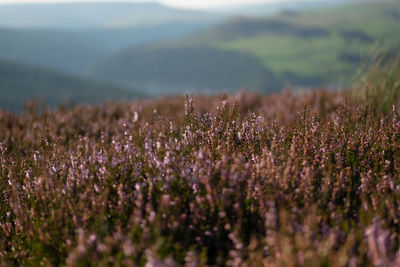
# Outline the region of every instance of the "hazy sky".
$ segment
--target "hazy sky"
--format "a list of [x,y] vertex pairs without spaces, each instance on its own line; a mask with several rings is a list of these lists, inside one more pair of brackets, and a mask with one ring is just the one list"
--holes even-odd
[[[135,2],[157,2],[168,5],[177,7],[188,8],[202,8],[223,6],[230,5],[255,4],[262,3],[285,2],[295,2],[301,0],[111,0],[109,1],[120,2],[128,1]],[[17,3],[24,3],[47,2],[87,2],[92,0],[76,1],[78,0],[15,0],[0,0],[0,4]],[[322,0],[307,0],[310,1],[324,1]],[[96,0],[99,1],[105,1],[103,0]]]

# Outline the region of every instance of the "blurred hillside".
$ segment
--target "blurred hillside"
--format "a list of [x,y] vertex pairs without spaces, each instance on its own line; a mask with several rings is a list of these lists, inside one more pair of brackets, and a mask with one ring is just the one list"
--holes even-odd
[[0,58],[31,64],[79,75],[85,75],[91,66],[107,56],[129,46],[176,38],[204,29],[222,21],[226,17],[198,11],[189,11],[170,8],[154,3],[63,3],[59,4],[32,4],[0,5]]
[[40,101],[44,101],[48,106],[53,107],[62,103],[68,104],[74,103],[103,102],[107,100],[127,100],[143,98],[143,93],[131,91],[127,91],[113,85],[82,78],[78,78],[71,76],[35,67],[0,60],[0,107],[12,110],[20,110],[25,101],[34,99]]
[[[252,6],[229,7],[199,11],[177,9],[154,3],[79,3],[0,5],[0,60],[46,73],[40,80],[29,78],[21,72],[19,79],[15,73],[8,78],[7,67],[2,68],[0,84],[3,96],[1,107],[9,107],[22,102],[29,96],[45,99],[53,99],[50,104],[54,105],[61,102],[59,97],[53,98],[50,94],[67,90],[61,79],[52,77],[60,75],[79,81],[84,81],[85,86],[78,85],[74,99],[90,100],[90,95],[96,91],[98,95],[92,99],[107,99],[117,88],[126,88],[134,95],[144,95],[157,96],[161,94],[233,92],[239,90],[251,90],[266,93],[277,92],[288,86],[301,90],[316,87],[343,88],[351,84],[352,78],[359,67],[377,47],[385,53],[396,54],[400,46],[400,1],[335,1],[327,0],[317,2],[309,1],[280,3]],[[9,82],[4,78],[18,80],[17,90],[9,90]],[[109,89],[95,90],[100,83],[109,85]]]
[[[279,90],[287,83],[295,87],[305,87],[326,86],[339,87],[348,85],[360,64],[367,56],[373,47],[379,45],[382,50],[396,52],[400,46],[400,2],[384,2],[380,3],[360,3],[332,8],[315,10],[304,12],[286,12],[272,17],[256,18],[237,17],[204,32],[177,40],[144,47],[133,47],[105,60],[93,70],[96,77],[103,77],[110,81],[145,89],[161,88],[178,88],[188,84],[195,88],[211,90],[235,90],[241,87],[267,92]],[[253,69],[257,65],[258,73],[250,76],[240,69],[232,70],[230,62],[237,62],[246,57],[252,59],[241,63],[242,69]],[[223,67],[215,65],[216,55],[223,55],[230,51],[228,63]],[[196,75],[203,78],[201,82],[197,82],[181,70],[196,70]],[[210,51],[209,55],[203,51]]]

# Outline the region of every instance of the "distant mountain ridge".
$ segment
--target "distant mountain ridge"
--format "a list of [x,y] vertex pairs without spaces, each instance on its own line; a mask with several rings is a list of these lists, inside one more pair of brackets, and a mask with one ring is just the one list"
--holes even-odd
[[85,75],[91,67],[107,56],[127,47],[154,42],[175,39],[206,28],[208,24],[197,23],[179,23],[175,24],[167,24],[156,26],[146,26],[133,28],[111,29],[102,29],[82,30],[76,31],[72,30],[8,29],[4,29],[0,28],[0,58],[13,61],[39,66],[73,74]]
[[0,5],[0,59],[9,60],[37,66],[77,75],[86,75],[91,67],[107,56],[127,47],[174,39],[208,28],[223,20],[225,16],[198,11],[182,10],[168,7],[155,3],[124,3],[89,2],[85,3],[52,3]]
[[54,106],[64,102],[71,103],[102,101],[109,99],[130,99],[146,95],[137,91],[131,85],[128,91],[107,82],[94,81],[87,77],[89,70],[96,64],[104,58],[127,47],[174,39],[204,29],[221,21],[223,16],[197,11],[180,10],[153,3],[91,3],[72,3],[0,5],[0,108],[15,109],[20,109],[24,101],[34,98],[45,100],[48,105]]

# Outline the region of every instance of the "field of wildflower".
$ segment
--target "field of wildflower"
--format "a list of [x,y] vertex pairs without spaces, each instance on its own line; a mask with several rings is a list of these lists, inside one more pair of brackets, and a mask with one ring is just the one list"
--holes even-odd
[[110,103],[99,105],[84,105],[39,112],[32,104],[23,115],[0,110],[0,265],[9,266],[207,266],[400,266],[400,113],[395,107],[385,112],[344,92],[318,90],[300,94],[288,92],[267,96],[250,93],[242,93],[209,97],[201,96],[173,97],[129,103]]

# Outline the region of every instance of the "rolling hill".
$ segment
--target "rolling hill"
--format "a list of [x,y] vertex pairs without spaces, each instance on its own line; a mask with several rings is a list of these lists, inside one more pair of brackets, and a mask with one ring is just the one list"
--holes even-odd
[[[362,60],[378,42],[381,49],[398,51],[400,44],[400,2],[381,2],[379,3],[361,3],[304,12],[285,12],[279,15],[263,18],[252,18],[238,17],[198,34],[172,41],[155,44],[144,48],[132,47],[105,60],[93,70],[93,75],[122,84],[130,83],[143,88],[166,82],[164,77],[168,77],[168,86],[178,88],[183,84],[191,88],[201,89],[205,88],[216,90],[229,83],[230,90],[245,87],[259,89],[264,92],[274,91],[288,83],[296,87],[320,86],[324,85],[338,86],[347,84]],[[225,78],[221,73],[231,66],[231,62],[244,57],[252,58],[243,62],[240,70],[230,72]],[[185,72],[185,67],[202,65],[197,70],[197,75],[207,81],[207,84],[198,82]],[[225,55],[229,52],[229,61],[221,68],[222,63],[216,60],[218,54]],[[255,61],[258,72],[251,76],[241,70],[254,68]],[[170,51],[183,51],[175,57],[164,57]],[[179,59],[183,52],[188,60]],[[199,55],[198,50],[211,52]],[[223,55],[218,60],[228,60]],[[270,74],[266,77],[262,69]]]
[[0,61],[0,109],[21,110],[25,101],[33,99],[44,101],[46,105],[53,107],[62,103],[68,104],[71,103],[96,102],[107,100],[131,100],[137,98],[142,98],[144,94],[132,91],[127,91],[111,85],[94,81],[88,79],[78,78],[39,68],[6,61]]
[[177,23],[155,26],[147,26],[132,28],[111,29],[69,30],[9,29],[0,29],[0,58],[12,61],[35,65],[56,70],[62,72],[81,75],[86,73],[91,67],[102,59],[126,47],[174,39],[196,31],[204,29],[205,24],[190,24]]
[[105,57],[126,47],[180,38],[188,34],[203,30],[223,20],[226,16],[196,11],[174,9],[153,3],[59,3],[57,4],[34,4],[0,5],[0,58],[25,64],[35,65],[66,73],[84,75],[95,64]]
[[97,78],[106,77],[108,81],[128,87],[135,87],[155,95],[161,94],[182,93],[201,89],[202,92],[227,91],[235,90],[239,88],[255,89],[261,89],[269,85],[276,89],[280,87],[274,74],[262,65],[258,59],[250,55],[233,51],[222,51],[214,48],[206,47],[190,47],[188,50],[183,47],[173,48],[175,47],[159,49],[153,48],[141,47],[125,51],[99,65],[95,70]]

